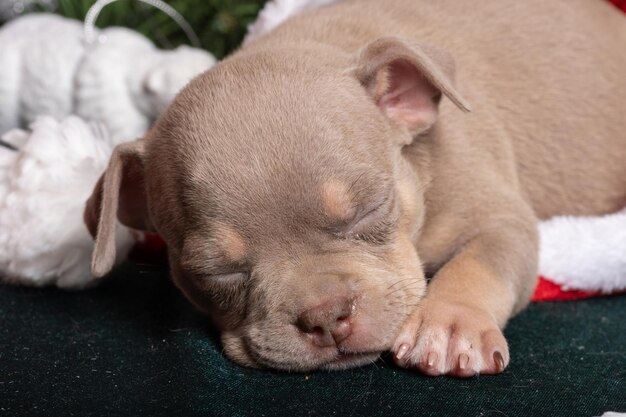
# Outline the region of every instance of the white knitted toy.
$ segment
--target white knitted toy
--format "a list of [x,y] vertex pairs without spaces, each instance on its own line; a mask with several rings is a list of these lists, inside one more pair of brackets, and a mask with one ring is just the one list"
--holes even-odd
[[159,50],[143,35],[126,28],[107,28],[96,33],[98,41],[90,45],[85,42],[82,22],[48,14],[34,14],[17,18],[0,28],[0,66],[2,73],[0,80],[0,134],[17,127],[26,127],[39,116],[45,115],[60,119],[71,114],[79,115],[85,120],[98,122],[104,125],[115,143],[132,140],[144,134],[152,122],[177,93],[191,78],[215,64],[214,56],[203,50],[182,46],[172,51]]

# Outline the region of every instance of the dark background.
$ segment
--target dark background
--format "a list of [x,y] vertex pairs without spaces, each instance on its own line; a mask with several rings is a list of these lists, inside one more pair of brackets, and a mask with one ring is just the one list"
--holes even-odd
[[594,416],[608,410],[626,410],[626,295],[571,302],[535,303],[512,321],[506,330],[512,358],[510,367],[499,376],[481,376],[466,380],[427,377],[394,367],[389,357],[369,366],[341,372],[286,373],[246,369],[232,363],[222,355],[219,343],[204,317],[195,311],[170,282],[166,269],[128,263],[117,269],[111,278],[98,288],[80,292],[0,286],[0,415],[67,416],[143,415],[156,416],[192,415],[217,416],[450,416]]

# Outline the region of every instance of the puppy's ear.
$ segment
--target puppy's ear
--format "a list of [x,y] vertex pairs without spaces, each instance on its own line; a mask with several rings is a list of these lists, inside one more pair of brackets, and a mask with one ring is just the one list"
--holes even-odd
[[371,96],[382,112],[395,121],[405,125],[413,135],[425,131],[433,125],[437,118],[439,102],[442,94],[449,98],[461,110],[469,112],[471,107],[453,86],[455,67],[454,60],[447,52],[430,47],[422,46],[394,37],[383,37],[374,41],[361,50],[358,56],[355,75]]
[[92,261],[92,272],[94,276],[101,277],[110,271],[114,265],[116,256],[115,235],[117,220],[131,228],[141,230],[153,230],[149,217],[145,187],[144,165],[146,140],[142,139],[136,141],[120,144],[114,150],[105,173],[99,179],[91,196],[87,201],[84,213],[84,220],[89,231],[95,239],[95,245]]

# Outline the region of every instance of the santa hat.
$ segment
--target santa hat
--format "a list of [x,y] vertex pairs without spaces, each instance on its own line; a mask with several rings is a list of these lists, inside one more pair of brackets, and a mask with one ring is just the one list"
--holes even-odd
[[599,295],[626,291],[626,208],[618,213],[595,217],[573,217],[569,216],[557,217],[541,223],[540,228],[541,245],[539,269],[541,276],[533,298],[538,301],[559,299],[563,300],[583,298]]

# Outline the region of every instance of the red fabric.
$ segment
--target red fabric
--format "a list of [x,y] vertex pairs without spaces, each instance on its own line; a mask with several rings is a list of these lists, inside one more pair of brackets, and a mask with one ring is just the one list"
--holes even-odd
[[540,276],[538,283],[532,298],[532,301],[562,301],[582,299],[604,295],[601,292],[597,291],[590,292],[574,290],[565,291],[560,286],[545,278]]
[[608,0],[612,3],[617,7],[623,11],[626,12],[626,0]]
[[558,285],[546,278],[540,276],[537,286],[531,300],[538,302],[545,301],[566,301],[597,297],[626,293],[626,290],[618,291],[611,293],[604,293],[600,291],[590,291],[568,290],[564,290]]

